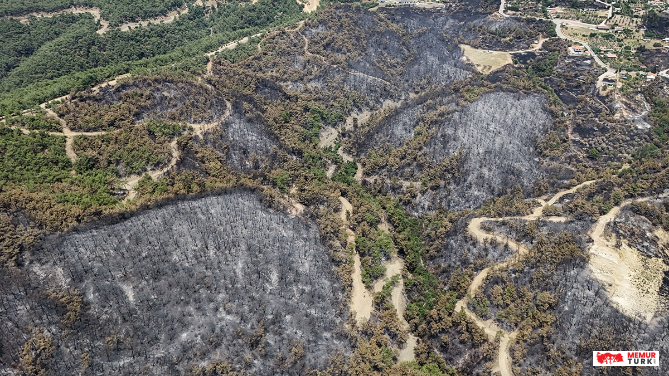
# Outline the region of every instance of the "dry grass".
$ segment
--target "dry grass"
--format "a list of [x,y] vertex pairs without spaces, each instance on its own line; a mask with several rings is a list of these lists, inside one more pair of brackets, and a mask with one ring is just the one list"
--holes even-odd
[[463,50],[465,56],[475,67],[480,73],[487,74],[507,64],[511,64],[513,62],[510,54],[506,52],[481,50],[473,48],[470,46],[464,44],[460,46]]

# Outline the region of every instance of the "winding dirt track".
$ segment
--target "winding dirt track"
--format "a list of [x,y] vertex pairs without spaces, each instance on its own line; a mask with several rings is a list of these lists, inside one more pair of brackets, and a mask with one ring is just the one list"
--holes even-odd
[[[50,18],[67,13],[80,14],[91,14],[95,22],[99,22],[100,27],[95,33],[102,35],[112,30],[128,31],[140,27],[145,27],[152,24],[170,23],[178,19],[180,15],[186,15],[189,11],[188,6],[171,11],[166,15],[147,19],[135,22],[127,22],[111,29],[109,23],[110,22],[101,17],[101,9],[97,7],[74,6],[69,8],[51,12],[33,12],[18,16],[4,16],[5,19],[15,19],[24,24],[29,24],[31,18]],[[310,13],[316,10],[320,4],[320,0],[304,0],[304,5],[303,12]],[[217,7],[219,0],[196,0],[195,5],[200,6],[204,6]],[[252,4],[256,4],[257,0],[252,0]]]
[[[489,272],[494,268],[505,267],[520,257],[529,253],[529,248],[504,234],[486,232],[480,227],[484,221],[500,221],[510,219],[518,219],[530,221],[542,217],[544,206],[555,204],[562,196],[575,192],[581,188],[597,182],[591,179],[572,188],[559,192],[548,201],[538,200],[541,205],[530,214],[525,216],[512,216],[500,218],[479,217],[471,219],[467,228],[468,233],[479,242],[494,241],[507,245],[516,253],[510,258],[484,269],[475,276],[467,290],[467,295],[456,303],[456,311],[463,310],[487,335],[492,342],[499,335],[500,342],[496,364],[492,371],[498,372],[503,376],[509,376],[513,375],[511,359],[509,349],[511,343],[515,338],[518,331],[510,332],[501,329],[492,319],[484,321],[467,307],[470,300],[482,286]],[[653,314],[647,310],[653,310],[652,297],[644,297],[637,299],[631,303],[628,296],[630,289],[634,289],[630,280],[639,271],[629,270],[624,262],[616,262],[614,267],[606,268],[599,266],[603,263],[591,260],[590,267],[594,276],[599,280],[609,284],[609,297],[625,314],[650,320]],[[606,224],[614,219],[622,207],[633,202],[647,201],[649,197],[633,200],[626,200],[605,215],[601,216],[591,229],[590,235],[594,242],[589,251],[593,255],[593,259],[602,254],[610,260],[611,254],[618,255],[624,251],[620,246],[616,247],[613,241],[606,239],[604,232]],[[668,269],[664,264],[657,260],[652,260],[644,265],[655,265],[655,271]],[[568,221],[568,217],[557,216],[553,217],[543,217],[543,220],[561,222]],[[639,257],[637,251],[627,247],[628,260],[634,257]],[[622,291],[627,294],[616,295],[616,291]],[[606,269],[603,273],[600,269]],[[647,273],[653,275],[658,273]],[[623,289],[618,289],[622,285]]]
[[121,31],[127,31],[139,27],[144,27],[150,24],[170,23],[178,19],[179,15],[188,13],[188,7],[181,8],[170,12],[165,16],[156,17],[136,22],[129,22],[114,28],[109,28],[109,22],[101,17],[101,10],[96,7],[74,7],[52,12],[34,12],[19,16],[5,16],[6,19],[15,19],[24,24],[29,24],[31,17],[40,18],[44,17],[49,18],[57,16],[66,13],[82,14],[87,13],[92,15],[95,21],[100,23],[100,28],[95,33],[102,35],[111,30],[117,29]]
[[[175,167],[180,157],[179,149],[177,143],[178,139],[176,137],[170,144],[170,148],[172,157],[169,163],[162,169],[147,171],[146,173],[150,175],[152,179],[157,180],[173,168]],[[231,104],[226,101],[226,112],[219,118],[209,123],[201,123],[197,124],[193,123],[187,123],[188,126],[192,128],[193,135],[200,137],[208,130],[214,128],[230,115],[231,111]],[[137,196],[136,186],[143,175],[134,175],[127,177],[123,188],[129,192],[124,201],[125,202],[133,199]],[[299,215],[304,210],[303,206],[297,203],[294,206],[295,212],[292,214]]]
[[[76,160],[77,156],[73,148],[73,141],[76,136],[98,136],[110,133],[106,131],[82,132],[72,131],[65,120],[59,117],[51,108],[47,108],[48,104],[55,101],[64,102],[71,99],[70,94],[47,101],[38,106],[45,112],[47,117],[58,120],[62,128],[62,132],[47,132],[52,135],[66,137],[66,154],[73,163]],[[146,171],[154,180],[159,178],[176,165],[180,156],[175,138],[170,144],[172,157],[170,161],[164,168],[157,170]],[[218,119],[210,123],[188,123],[187,125],[193,128],[194,135],[201,136],[206,131],[216,126],[221,121],[229,116],[231,108],[231,104],[226,101],[227,108],[225,114]],[[27,21],[30,15],[36,16],[49,17],[66,12],[85,13],[93,13],[95,17],[99,17],[99,10],[96,8],[79,8],[72,10],[72,9],[49,13],[34,13],[24,16],[11,18],[19,18],[23,22],[23,18]],[[137,193],[135,187],[144,174],[140,175],[133,175],[126,177],[123,189],[127,190],[128,194],[123,201],[126,202],[136,197]],[[124,74],[99,84],[90,89],[94,92],[98,92],[102,88],[109,86],[116,86],[121,79],[130,77],[130,74]],[[222,50],[235,48],[240,43],[248,42],[249,37],[247,37],[229,43],[215,51],[204,55],[211,57]],[[29,134],[31,131],[22,127],[21,130],[24,134]],[[211,72],[211,59],[207,67],[209,75]],[[34,110],[26,110],[23,114],[29,114],[34,113]],[[262,34],[256,34],[250,37],[256,37]],[[301,27],[302,23],[297,26]]]
[[[355,314],[356,321],[361,324],[367,321],[371,316],[373,309],[373,295],[367,289],[362,281],[361,272],[361,260],[357,251],[354,255],[353,282],[352,286],[350,310]],[[342,208],[340,216],[345,225],[345,230],[347,234],[347,246],[355,244],[355,233],[351,230],[347,213],[352,215],[353,211],[352,205],[345,197],[339,197]]]
[[232,49],[236,48],[239,44],[243,44],[248,42],[250,38],[253,38],[258,37],[262,35],[262,33],[258,33],[249,37],[245,37],[238,40],[232,41],[224,45],[218,49],[214,51],[205,54],[205,56],[210,57],[214,56],[218,53],[223,51],[224,50]]
[[[73,148],[73,141],[76,136],[85,136],[90,137],[104,135],[116,131],[100,131],[86,132],[72,131],[65,120],[59,117],[51,108],[47,108],[48,101],[38,106],[46,113],[46,117],[58,120],[62,128],[62,132],[47,132],[49,135],[62,136],[66,138],[66,143],[65,148],[66,154],[73,163],[76,160],[77,156]],[[162,169],[146,171],[155,181],[161,177],[176,165],[180,157],[180,155],[177,143],[177,137],[170,143],[171,157],[170,162]],[[202,137],[203,133],[219,124],[230,115],[231,109],[231,104],[226,101],[226,112],[219,118],[209,123],[187,123],[188,126],[192,128],[193,135]],[[126,202],[133,199],[137,196],[136,186],[143,175],[132,175],[125,178],[123,188],[128,194],[123,201]],[[118,81],[129,76],[125,74],[108,81],[104,82],[90,89],[95,92],[104,87],[117,85]],[[70,99],[69,95],[52,100],[55,101],[66,101]],[[24,128],[19,128],[24,134],[28,134],[32,131]],[[27,114],[34,112],[30,110],[23,112]]]
[[[172,156],[171,160],[164,168],[157,170],[148,171],[147,173],[151,176],[152,179],[156,180],[158,179],[175,166],[179,159],[180,155],[177,143],[176,137],[170,144],[170,148]],[[129,192],[124,201],[125,202],[131,200],[135,198],[137,194],[136,187],[139,181],[143,175],[132,175],[127,178],[126,182],[122,188]]]
[[[626,239],[619,239],[613,234],[607,234],[607,224],[613,221],[620,212],[621,208],[634,202],[646,202],[652,197],[645,197],[640,199],[629,199],[624,201],[599,218],[593,227],[590,234],[593,244],[590,250],[591,257],[589,264],[592,273],[606,288],[609,299],[626,315],[648,322],[652,320],[656,312],[660,307],[660,298],[658,293],[665,272],[669,267],[659,258],[648,258],[629,245]],[[665,198],[667,193],[656,197]]]
[[[374,293],[380,292],[386,282],[396,275],[401,277],[391,292],[391,300],[396,310],[397,317],[404,330],[408,330],[409,334],[404,348],[398,349],[398,362],[411,361],[415,359],[414,350],[417,343],[417,339],[410,331],[410,326],[403,316],[406,306],[406,300],[404,296],[404,284],[402,276],[402,272],[404,268],[404,263],[402,259],[396,256],[384,264],[386,271],[384,277],[377,281],[372,288],[373,292],[369,291],[362,281],[361,272],[361,261],[357,251],[354,255],[354,265],[352,277],[353,280],[352,284],[350,310],[355,314],[356,321],[360,324],[367,322],[371,316],[373,309],[373,305]],[[351,230],[348,218],[347,213],[353,214],[353,208],[349,201],[343,197],[339,197],[342,208],[340,216],[345,225],[345,229],[347,233],[347,245],[355,244],[355,233]],[[387,232],[390,227],[386,221],[382,221],[378,228]]]
[[[493,341],[499,334],[500,342],[497,360],[494,370],[505,376],[513,376],[509,347],[517,333],[500,329],[493,320],[483,321],[467,307],[469,300],[481,287],[491,269],[508,265],[513,260],[510,259],[484,269],[475,276],[467,290],[468,294],[456,303],[456,310],[463,310]],[[508,244],[515,252],[514,258],[527,254],[529,248],[502,234],[489,233],[481,229],[481,224],[486,221],[497,221],[507,219],[535,220],[543,215],[543,205],[551,205],[564,195],[573,192],[586,185],[591,184],[595,181],[588,181],[570,189],[560,192],[546,202],[539,200],[541,205],[528,215],[520,217],[491,218],[483,217],[473,218],[468,225],[467,231],[475,239],[480,242],[492,240]],[[360,272],[360,257],[356,253],[354,257],[354,269],[351,308],[356,314],[356,319],[361,323],[370,317],[373,307],[373,296],[362,283]],[[51,17],[64,13],[90,13],[101,26],[97,33],[104,34],[110,30],[108,21],[101,18],[99,8],[83,8],[79,7],[49,13],[39,12],[17,17],[13,16],[4,17],[18,19],[23,23],[29,23],[29,16],[40,17]],[[46,111],[48,116],[57,118],[63,127],[63,132],[50,133],[67,137],[66,148],[67,155],[73,160],[77,158],[71,146],[75,136],[98,136],[107,132],[73,132],[68,128],[66,123],[51,110],[46,108],[46,103],[40,106]],[[591,233],[596,246],[605,246],[611,248],[610,242],[603,239],[604,227],[629,200],[598,220]],[[160,22],[172,22],[180,15],[188,12],[186,8],[172,12],[166,16],[122,25],[117,28],[124,32],[132,28]],[[176,165],[180,156],[175,138],[170,144],[173,157],[165,168],[148,172],[152,178],[157,179]],[[408,326],[403,317],[405,303],[402,294],[403,282],[392,291],[392,301],[397,310],[399,318],[403,325]],[[342,219],[346,224],[347,242],[352,243],[355,239],[354,233],[348,226],[346,211],[352,212],[352,206],[345,198],[339,197],[342,204]],[[400,351],[400,361],[413,360],[413,349],[417,339],[411,335],[405,349]],[[141,176],[130,176],[123,186],[130,192],[125,200],[129,200],[135,197],[137,193],[135,187]],[[565,36],[561,31],[559,23],[575,24],[572,20],[553,20],[559,37],[581,43],[590,50],[586,43]],[[212,58],[217,52],[235,47],[240,43],[248,42],[249,36],[233,42],[205,55]],[[605,64],[591,50],[591,54],[598,64],[608,70],[598,81],[598,87],[605,75],[615,71]],[[311,12],[318,7],[319,0],[309,0],[305,5],[304,12]],[[386,80],[359,72],[347,71],[348,73],[389,84]],[[199,135],[215,123],[209,124],[190,124]],[[326,59],[322,56],[310,53],[308,49],[308,39],[300,33],[305,42],[304,50],[305,54],[319,57],[327,65]],[[546,217],[545,220],[558,221],[567,221],[567,217]],[[499,12],[504,17],[505,1],[501,0]],[[116,79],[97,86],[116,85]],[[359,165],[357,180],[361,180],[362,170]],[[541,40],[538,46],[528,51],[539,49],[544,40]],[[211,61],[206,72],[211,75]],[[56,99],[69,100],[69,95]],[[352,159],[347,155],[342,156],[347,160]],[[208,0],[208,4],[215,3]]]
[[[499,221],[507,219],[535,220],[542,216],[544,206],[553,204],[563,196],[595,182],[596,181],[587,181],[567,190],[562,191],[553,196],[549,201],[538,200],[541,205],[530,214],[525,216],[515,216],[500,218],[479,217],[471,219],[467,228],[468,233],[480,243],[493,240],[503,244],[507,244],[515,253],[514,257],[484,269],[475,276],[467,290],[467,295],[458,301],[455,308],[456,311],[463,310],[487,335],[492,342],[499,334],[500,342],[496,364],[492,371],[498,372],[503,376],[513,376],[512,365],[509,349],[511,342],[515,337],[517,332],[509,332],[502,329],[491,319],[486,321],[481,320],[477,315],[468,308],[469,301],[481,287],[490,271],[494,268],[505,267],[518,258],[529,253],[529,249],[524,245],[505,235],[497,233],[490,234],[481,228],[482,223],[486,221]],[[567,217],[547,217],[546,220],[557,221],[566,221]]]

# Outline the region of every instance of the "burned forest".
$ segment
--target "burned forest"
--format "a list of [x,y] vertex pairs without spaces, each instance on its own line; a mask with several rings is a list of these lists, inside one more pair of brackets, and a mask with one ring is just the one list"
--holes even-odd
[[[137,15],[113,14],[116,5],[42,0],[31,6],[0,6],[0,35],[7,35],[8,46],[0,48],[0,123],[0,374],[5,375],[580,375],[665,375],[669,338],[669,65],[615,85],[611,60],[576,51],[572,27],[547,16],[520,16],[523,7],[485,0],[394,2],[297,2],[293,0],[140,2]],[[593,367],[593,351],[660,351],[659,367]],[[37,73],[56,54],[61,68]],[[74,42],[87,47],[78,54],[63,46]],[[20,44],[31,33],[30,45]]]
[[[45,240],[26,260],[26,279],[20,283],[3,285],[3,307],[12,314],[3,323],[3,348],[7,348],[24,335],[51,337],[49,368],[60,374],[72,374],[83,367],[93,374],[184,373],[202,362],[212,362],[220,355],[226,359],[251,359],[249,371],[255,374],[274,374],[287,371],[299,373],[323,367],[336,352],[349,353],[349,346],[340,328],[348,313],[341,286],[313,224],[264,207],[256,195],[244,191],[172,204],[145,212],[116,224],[74,232],[63,238]],[[42,286],[46,292],[44,296],[33,295],[32,286]],[[4,362],[10,363],[19,359],[4,358]],[[76,337],[68,336],[67,331],[77,332]],[[24,332],[26,327],[34,327],[33,332]]]

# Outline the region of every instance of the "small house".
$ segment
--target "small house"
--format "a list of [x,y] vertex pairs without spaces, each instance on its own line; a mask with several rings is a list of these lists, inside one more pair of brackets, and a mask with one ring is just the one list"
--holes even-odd
[[601,30],[610,30],[610,27],[606,25],[597,25],[596,29]]
[[612,86],[616,84],[616,78],[606,77],[602,79],[602,83],[607,86]]
[[607,58],[616,59],[617,57],[617,55],[615,54],[610,53],[605,55]]
[[652,73],[649,72],[646,77],[647,82],[648,81],[655,80],[657,76],[656,74]]
[[623,27],[615,27],[615,32],[621,32],[625,29]]
[[582,46],[576,45],[572,45],[574,46],[571,46],[573,53],[583,53],[584,51],[584,47]]

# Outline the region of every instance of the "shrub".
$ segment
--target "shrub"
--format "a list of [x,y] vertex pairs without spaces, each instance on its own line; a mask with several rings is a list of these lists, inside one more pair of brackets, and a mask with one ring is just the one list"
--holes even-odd
[[592,159],[597,159],[599,156],[600,152],[595,148],[591,148],[588,152],[588,157]]

